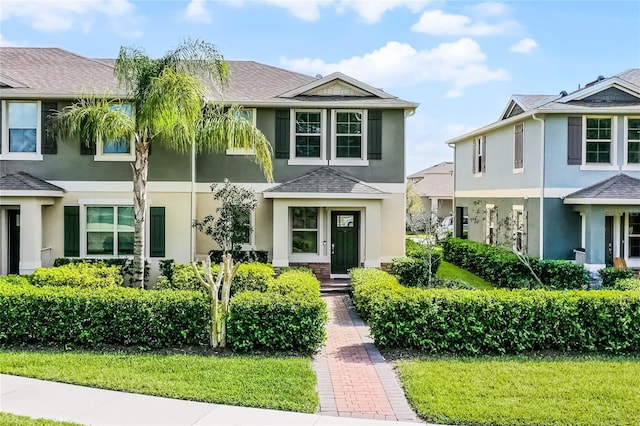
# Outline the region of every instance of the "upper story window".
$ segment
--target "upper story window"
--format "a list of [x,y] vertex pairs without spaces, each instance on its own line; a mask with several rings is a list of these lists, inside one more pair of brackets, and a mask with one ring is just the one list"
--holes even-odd
[[625,126],[626,130],[625,134],[626,140],[626,163],[629,164],[640,165],[640,117],[626,117],[625,122]]
[[606,164],[611,164],[613,148],[612,145],[612,117],[586,117],[585,136],[585,159],[586,163]]
[[481,176],[485,172],[486,168],[486,136],[482,136],[474,139],[473,144],[473,173],[477,176]]
[[522,171],[523,167],[523,161],[524,139],[524,123],[519,123],[514,126],[514,172]]
[[330,164],[343,165],[367,165],[367,131],[368,115],[366,110],[332,110],[332,159]]
[[2,141],[0,154],[3,159],[30,160],[42,160],[41,150],[40,105],[40,101],[2,101]]
[[[132,161],[135,159],[134,144],[135,138],[132,136],[128,138],[127,137],[112,139],[106,141],[98,140],[96,146],[96,154],[94,158],[95,161]],[[115,104],[108,107],[114,111],[120,111],[127,115],[132,116],[133,112],[131,104]]]
[[[243,108],[234,112],[234,116],[237,118],[246,120],[256,126],[256,108]],[[226,150],[226,155],[254,155],[255,153],[253,149],[235,148],[231,148]]]
[[295,158],[322,158],[323,126],[322,111],[295,111]]

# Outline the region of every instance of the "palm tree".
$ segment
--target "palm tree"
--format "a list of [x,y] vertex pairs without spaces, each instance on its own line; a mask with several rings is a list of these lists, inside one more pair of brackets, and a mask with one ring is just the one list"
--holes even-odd
[[160,59],[152,59],[140,49],[122,47],[116,60],[114,73],[120,86],[127,91],[126,99],[109,99],[104,97],[88,96],[56,113],[53,118],[53,127],[61,137],[78,137],[83,141],[93,141],[102,140],[104,144],[122,143],[123,137],[134,142],[135,160],[132,164],[135,227],[134,234],[133,277],[135,286],[144,287],[144,264],[146,193],[149,148],[151,144],[159,143],[178,152],[190,152],[193,146],[198,151],[219,151],[228,148],[252,149],[255,154],[254,161],[259,165],[268,181],[272,181],[271,147],[266,137],[247,120],[240,118],[236,108],[226,109],[207,98],[207,91],[217,90],[222,95],[228,79],[228,69],[225,61],[215,45],[199,40],[187,40]]

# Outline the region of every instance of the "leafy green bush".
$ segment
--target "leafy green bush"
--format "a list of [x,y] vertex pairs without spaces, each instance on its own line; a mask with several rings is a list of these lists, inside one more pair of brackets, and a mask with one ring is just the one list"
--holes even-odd
[[[452,238],[442,242],[445,260],[459,267],[467,270],[479,276],[497,287],[510,288],[536,288],[538,285],[527,267],[513,252],[494,246],[456,238]],[[541,260],[537,258],[530,258],[531,267],[542,281],[544,289],[556,290],[567,289],[579,289],[588,287],[589,282],[588,275],[583,266],[568,261],[558,260]]]
[[[266,264],[268,261],[268,251],[262,250],[251,250],[249,251],[232,251],[231,253],[233,258],[235,262],[250,263],[261,263]],[[223,250],[211,250],[209,253],[212,263],[220,264],[222,261]]]
[[640,351],[640,291],[574,291],[512,290],[477,291],[434,289],[428,290],[402,287],[395,278],[381,271],[356,269],[352,273],[353,299],[358,312],[367,319],[376,344],[385,347],[411,348],[428,353],[451,353],[471,355],[520,353],[535,351],[564,351],[630,353]]
[[406,256],[392,259],[391,271],[401,284],[408,287],[432,287],[431,281],[434,279],[442,259],[439,249],[418,243],[409,239],[405,239],[405,246]]
[[628,278],[624,279],[620,279],[616,281],[613,287],[613,290],[628,291],[633,291],[640,290],[640,279],[634,278]]
[[6,276],[0,276],[0,285],[4,284],[17,285],[21,286],[30,284],[30,281],[26,277],[18,275],[10,275]]
[[46,268],[37,268],[31,276],[31,283],[36,286],[68,286],[92,288],[117,287],[123,285],[123,279],[120,266],[110,266],[100,263],[71,263],[63,266]]
[[623,269],[611,267],[606,267],[598,271],[600,275],[602,282],[602,286],[606,288],[613,288],[618,280],[623,279],[632,278],[634,272],[630,269]]
[[[120,268],[123,278],[127,278],[127,282],[131,285],[133,278],[133,260],[125,258],[106,258],[102,259],[90,258],[72,258],[64,257],[62,258],[56,258],[53,265],[54,267],[58,267],[73,264],[104,264],[108,266],[116,266]],[[148,282],[150,269],[148,261],[145,259],[144,266],[144,280],[145,284]]]
[[0,344],[15,344],[70,345],[88,348],[96,348],[102,345],[118,345],[157,348],[178,347],[189,345],[202,345],[208,343],[208,299],[199,292],[155,291],[117,287],[104,288],[50,287],[15,285],[0,281]]
[[314,353],[321,345],[325,337],[324,325],[328,319],[326,304],[320,297],[320,283],[314,275],[303,271],[289,271],[282,274],[274,281],[270,282],[266,292],[252,291],[244,291],[231,298],[229,318],[227,325],[227,340],[233,349],[239,351],[290,351],[308,354]]

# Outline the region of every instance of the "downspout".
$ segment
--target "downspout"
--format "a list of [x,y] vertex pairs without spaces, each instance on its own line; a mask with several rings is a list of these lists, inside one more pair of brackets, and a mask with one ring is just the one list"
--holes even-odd
[[190,260],[192,263],[195,259],[196,231],[191,224],[193,224],[196,219],[196,151],[195,144],[192,144],[191,155],[191,164],[190,199],[190,226],[191,230],[190,237]]
[[533,119],[540,122],[541,126],[540,141],[540,184],[539,219],[539,258],[544,260],[544,198],[545,176],[545,124],[544,119],[538,118],[535,113],[532,116]]

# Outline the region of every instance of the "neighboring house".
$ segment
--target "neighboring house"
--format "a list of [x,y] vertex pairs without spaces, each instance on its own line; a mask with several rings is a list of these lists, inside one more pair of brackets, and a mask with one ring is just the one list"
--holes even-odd
[[443,162],[407,176],[407,180],[413,183],[415,192],[420,196],[423,206],[424,212],[435,212],[440,219],[453,214],[454,177],[453,176],[454,167],[453,162]]
[[[146,254],[155,267],[159,258],[171,258],[180,263],[190,262],[216,248],[208,236],[193,230],[191,222],[215,211],[210,185],[227,178],[254,190],[260,204],[251,220],[256,231],[247,238],[245,249],[267,250],[274,266],[310,265],[324,277],[345,275],[351,266],[383,267],[404,253],[404,166],[405,118],[418,107],[338,72],[325,77],[312,77],[249,61],[230,61],[230,85],[224,96],[224,103],[243,105],[245,115],[267,136],[274,149],[274,183],[267,183],[258,166],[245,158],[252,153],[235,149],[216,154],[182,155],[154,145],[149,159],[147,241]],[[134,156],[131,143],[106,146],[100,141],[58,140],[45,129],[46,116],[85,95],[94,93],[114,97],[123,96],[113,76],[113,60],[96,60],[55,48],[4,48],[0,48],[1,149],[0,157],[0,273],[27,273],[60,257],[130,257],[133,251],[132,182],[130,163]]]
[[[513,95],[497,122],[446,142],[455,149],[455,211],[457,219],[469,213],[469,239],[494,243],[505,226],[515,248],[526,249],[529,254],[547,259],[575,259],[593,271],[612,263],[613,257],[623,257],[629,266],[640,267],[640,69],[631,69],[609,78],[600,77],[571,93],[563,91],[558,95]],[[460,236],[460,224],[458,220],[455,234]]]

